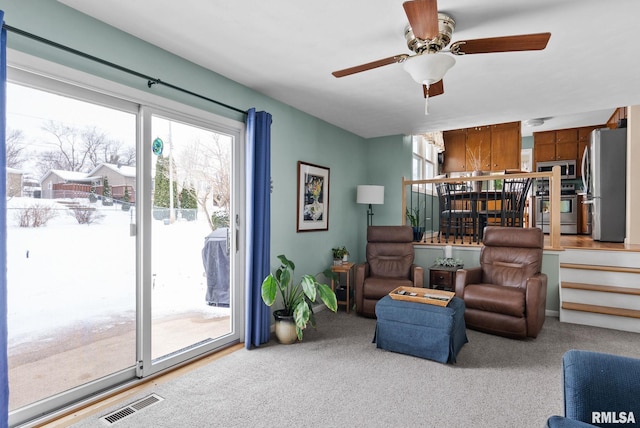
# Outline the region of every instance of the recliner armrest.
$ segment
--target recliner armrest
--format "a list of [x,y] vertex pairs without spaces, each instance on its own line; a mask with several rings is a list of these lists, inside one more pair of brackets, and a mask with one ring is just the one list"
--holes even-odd
[[423,288],[424,286],[424,269],[420,266],[414,264],[411,266],[410,273],[410,278],[413,282],[415,287]]
[[356,265],[355,270],[355,277],[354,298],[356,307],[356,311],[358,314],[362,314],[362,310],[364,295],[363,291],[365,278],[369,276],[370,271],[369,264],[366,262]]
[[546,302],[547,286],[547,275],[543,273],[540,273],[528,278],[526,282],[526,304],[528,308],[537,307],[539,302],[544,301]]
[[478,267],[456,270],[455,293],[456,297],[463,298],[464,294],[464,288],[469,284],[480,283],[482,279],[482,268],[478,266]]
[[526,283],[525,298],[525,302],[527,314],[527,337],[536,338],[543,325],[545,320],[547,289],[547,274],[539,273],[527,279]]

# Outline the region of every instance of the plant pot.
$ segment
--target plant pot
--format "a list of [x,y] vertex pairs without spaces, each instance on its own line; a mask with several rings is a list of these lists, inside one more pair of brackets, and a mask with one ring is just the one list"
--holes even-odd
[[412,227],[413,231],[413,241],[422,241],[424,233],[424,227],[414,227],[416,226]]
[[338,266],[342,265],[342,259],[336,258],[333,259],[333,264],[334,266]]
[[293,316],[288,314],[285,310],[278,310],[273,313],[275,320],[275,333],[277,338],[280,343],[285,344],[293,344],[298,340],[295,323]]
[[346,287],[339,287],[335,288],[335,293],[337,301],[346,301]]

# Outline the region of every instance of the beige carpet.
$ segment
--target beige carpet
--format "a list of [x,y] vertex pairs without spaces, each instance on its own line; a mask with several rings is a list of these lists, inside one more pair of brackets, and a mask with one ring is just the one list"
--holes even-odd
[[576,348],[640,357],[640,334],[562,323],[555,318],[548,318],[539,337],[534,340],[512,340],[468,330],[469,342],[460,351],[457,364],[449,365],[377,349],[371,342],[376,321],[349,314],[324,311],[318,314],[318,329],[306,331],[304,342],[293,345],[281,345],[273,341],[255,350],[240,350],[164,383],[154,383],[135,396],[73,425],[78,428],[104,426],[99,418],[151,393],[157,393],[163,400],[115,423],[113,427],[235,427],[312,426],[335,427],[350,426],[385,427],[537,427],[542,427],[550,415],[562,413],[561,357],[567,350]]

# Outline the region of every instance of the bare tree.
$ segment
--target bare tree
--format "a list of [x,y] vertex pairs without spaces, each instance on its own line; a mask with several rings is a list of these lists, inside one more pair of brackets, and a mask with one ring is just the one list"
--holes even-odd
[[136,148],[132,146],[126,146],[119,151],[118,162],[122,165],[131,166],[135,166],[136,162]]
[[55,145],[57,149],[45,153],[44,159],[51,164],[49,169],[61,169],[69,171],[86,171],[89,154],[79,137],[79,132],[75,128],[50,120],[42,126],[43,130],[48,132],[53,135],[54,139],[53,145]]
[[112,147],[113,143],[110,141],[106,132],[99,130],[95,127],[87,127],[80,131],[80,138],[82,142],[82,148],[87,154],[88,159],[90,163],[90,167],[94,168],[102,162],[108,162],[112,156],[116,155],[116,162],[112,162],[117,164],[117,154],[118,146]]
[[188,191],[195,192],[194,196],[205,213],[210,226],[213,231],[216,227],[212,221],[212,212],[215,207],[221,208],[228,216],[230,212],[231,192],[230,173],[231,147],[222,140],[222,136],[213,133],[211,140],[203,142],[195,141],[188,144],[180,153],[176,160],[180,182],[194,184]]
[[48,121],[41,127],[55,138],[53,144],[56,148],[40,154],[37,164],[39,172],[43,174],[52,169],[88,172],[103,162],[124,165],[135,165],[135,147],[124,146],[122,142],[111,139],[108,133],[95,127],[87,127],[79,129],[52,121]]
[[25,160],[26,153],[26,146],[24,142],[24,134],[22,130],[8,128],[6,134],[6,166],[12,168],[20,168]]

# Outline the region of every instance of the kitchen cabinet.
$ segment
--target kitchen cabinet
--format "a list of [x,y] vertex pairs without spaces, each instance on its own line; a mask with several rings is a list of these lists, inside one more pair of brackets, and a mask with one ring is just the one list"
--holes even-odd
[[466,161],[466,130],[462,129],[463,130],[452,130],[443,132],[443,137],[445,142],[444,163],[444,167],[443,165],[444,172],[459,171],[466,171],[465,163]]
[[588,146],[591,131],[605,126],[603,125],[593,125],[584,127],[563,129],[552,131],[534,132],[534,158],[535,162],[540,162],[560,160],[576,160],[576,173],[577,177],[581,177],[581,164],[585,148]]
[[556,131],[556,160],[573,160],[578,158],[578,132],[577,128],[573,128],[569,129],[565,129]]
[[479,169],[483,171],[503,171],[509,169],[520,169],[521,145],[521,139],[520,122],[507,123],[448,131],[444,131],[445,152],[444,172],[469,172]]
[[578,133],[576,128],[563,130],[539,132],[534,133],[534,154],[535,162],[539,162],[561,160],[572,160],[577,159],[578,149]]
[[616,110],[612,115],[607,122],[605,126],[611,129],[614,129],[618,127],[618,123],[622,120],[627,118],[627,108],[625,107],[621,107],[616,109]]
[[491,166],[488,170],[495,171],[514,169],[520,169],[521,152],[520,150],[521,144],[515,145],[514,141],[521,142],[521,129],[520,122],[513,122],[504,124],[492,125],[491,134]]
[[550,161],[556,160],[556,155],[555,150],[556,142],[555,131],[546,131],[542,132],[533,132],[534,140],[534,158],[535,162],[539,162]]
[[491,169],[492,139],[491,128],[487,126],[467,128],[466,157],[466,171],[486,171]]

